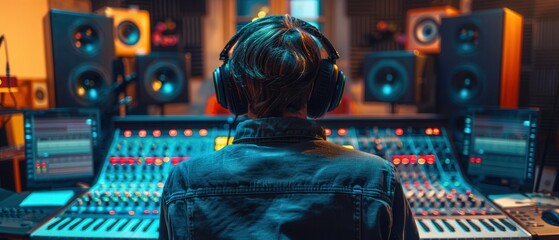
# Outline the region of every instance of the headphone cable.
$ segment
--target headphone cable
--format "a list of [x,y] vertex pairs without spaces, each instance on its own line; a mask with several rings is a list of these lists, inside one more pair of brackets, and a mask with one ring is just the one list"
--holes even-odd
[[230,123],[228,133],[226,144],[226,145],[230,145],[229,144],[230,139],[233,126],[237,120],[239,115],[237,114],[235,114],[235,116],[232,122]]

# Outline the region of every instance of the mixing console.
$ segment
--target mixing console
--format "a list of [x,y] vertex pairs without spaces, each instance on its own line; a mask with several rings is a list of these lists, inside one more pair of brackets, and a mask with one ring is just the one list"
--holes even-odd
[[[153,239],[158,237],[160,196],[166,177],[173,166],[196,155],[221,148],[227,142],[228,126],[225,118],[128,118],[115,120],[116,129],[112,145],[96,183],[88,192],[73,202],[64,212],[51,220],[32,233],[33,238],[87,237],[92,238],[136,238]],[[399,169],[404,190],[412,208],[422,239],[531,239],[531,235],[509,218],[464,180],[442,121],[431,117],[414,119],[387,119],[379,118],[325,119],[320,121],[326,128],[328,140],[344,146],[379,155],[395,164]]]

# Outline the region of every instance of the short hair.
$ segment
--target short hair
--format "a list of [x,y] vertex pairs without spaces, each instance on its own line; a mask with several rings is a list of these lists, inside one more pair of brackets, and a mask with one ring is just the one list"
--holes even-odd
[[320,44],[309,31],[313,26],[304,21],[288,15],[281,16],[269,16],[255,20],[244,27],[228,62],[234,78],[246,94],[250,109],[257,117],[281,116],[285,112],[293,112],[302,109],[307,103],[320,65],[321,55]]

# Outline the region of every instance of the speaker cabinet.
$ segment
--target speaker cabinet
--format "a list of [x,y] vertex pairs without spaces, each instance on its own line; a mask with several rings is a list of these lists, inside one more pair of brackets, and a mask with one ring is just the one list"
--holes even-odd
[[51,9],[44,19],[45,26],[46,58],[49,87],[49,106],[54,107],[91,107],[106,108],[113,105],[114,99],[111,89],[112,83],[112,63],[114,56],[114,49],[112,29],[113,23],[112,18],[90,13],[73,12]]
[[476,12],[466,15],[442,19],[441,32],[441,51],[439,65],[439,82],[437,92],[437,99],[441,113],[450,113],[456,110],[474,106],[496,106],[506,108],[513,108],[518,106],[518,96],[521,58],[522,32],[522,16],[507,8]]
[[435,7],[411,9],[407,12],[407,31],[408,40],[406,43],[406,50],[417,50],[426,53],[436,53],[440,52],[440,26],[442,17],[453,16],[460,14],[458,10],[450,6],[441,6],[439,7]]
[[424,82],[424,68],[426,60],[425,56],[416,51],[386,51],[384,52],[374,52],[366,55],[364,61],[363,70],[364,68],[363,76],[365,80],[365,89],[364,98],[366,102],[385,102],[407,104],[417,104],[421,99],[421,89]]
[[186,71],[185,59],[183,54],[174,52],[153,52],[149,55],[141,56],[136,57],[136,72],[138,75],[138,82],[136,94],[140,105],[149,104],[159,104],[185,102],[189,102],[188,89],[188,79]]
[[48,94],[47,81],[31,80],[29,81],[22,81],[22,86],[25,90],[26,98],[26,106],[33,109],[48,109],[49,103],[48,98]]
[[417,50],[423,53],[440,53],[440,26],[442,17],[453,16],[460,14],[458,10],[450,6],[441,6],[439,7],[435,7],[411,9],[407,12],[407,31],[408,40],[406,43],[406,50]]
[[150,53],[150,17],[149,12],[145,10],[117,8],[106,7],[98,10],[97,12],[106,16],[114,19],[113,25],[114,33],[114,43],[116,56],[131,57],[138,55],[145,55]]

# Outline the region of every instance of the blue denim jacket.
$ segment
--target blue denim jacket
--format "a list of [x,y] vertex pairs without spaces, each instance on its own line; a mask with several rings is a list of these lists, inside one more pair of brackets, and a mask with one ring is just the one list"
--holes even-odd
[[161,213],[160,239],[419,239],[417,229],[394,166],[377,156],[343,147],[326,141],[323,129],[316,122],[297,118],[262,118],[246,120],[238,125],[233,144],[213,153],[195,157],[176,166],[170,174],[164,188]]

